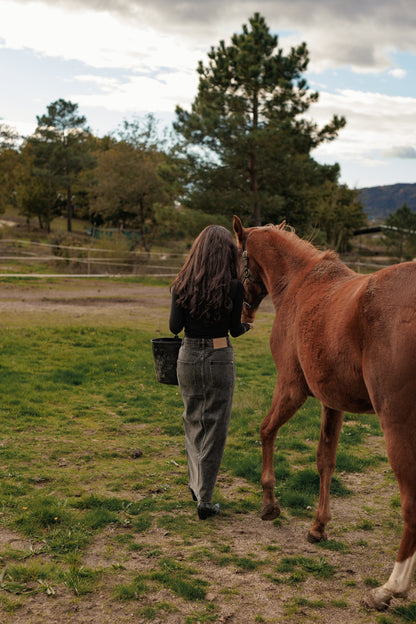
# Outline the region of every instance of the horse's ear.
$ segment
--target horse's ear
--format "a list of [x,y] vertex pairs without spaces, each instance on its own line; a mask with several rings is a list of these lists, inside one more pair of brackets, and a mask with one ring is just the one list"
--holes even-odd
[[233,228],[236,235],[238,241],[241,241],[243,237],[243,233],[244,229],[241,222],[240,218],[238,216],[234,215],[233,220]]

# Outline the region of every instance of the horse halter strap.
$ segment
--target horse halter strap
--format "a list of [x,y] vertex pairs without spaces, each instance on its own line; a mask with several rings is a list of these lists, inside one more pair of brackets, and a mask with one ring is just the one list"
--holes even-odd
[[268,293],[268,292],[261,280],[256,280],[253,276],[249,268],[249,259],[248,254],[246,248],[247,241],[250,235],[250,233],[245,240],[242,255],[244,266],[242,281],[243,287],[247,280],[256,285],[260,285],[261,289],[259,296],[255,303],[250,304],[245,300],[243,300],[243,305],[248,309],[254,308],[256,309],[260,304],[263,299]]

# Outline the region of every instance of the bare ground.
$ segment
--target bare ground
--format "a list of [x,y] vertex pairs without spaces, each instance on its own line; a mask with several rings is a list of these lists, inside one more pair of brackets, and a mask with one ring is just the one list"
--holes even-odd
[[[332,498],[333,519],[329,525],[329,539],[344,543],[349,550],[345,553],[321,548],[306,541],[306,533],[311,519],[289,517],[284,511],[280,524],[261,521],[259,514],[251,513],[241,516],[228,513],[209,521],[210,531],[202,536],[197,548],[210,547],[220,539],[229,544],[233,553],[242,557],[251,554],[264,563],[254,570],[246,570],[230,565],[222,567],[205,560],[201,564],[200,574],[209,582],[208,601],[214,604],[219,616],[216,622],[232,624],[250,624],[254,622],[278,622],[339,624],[346,622],[350,624],[380,623],[380,614],[363,609],[359,603],[368,589],[369,579],[384,583],[390,574],[399,545],[401,529],[401,510],[391,508],[391,498],[399,491],[386,463],[384,470],[342,476],[343,482],[355,493],[349,498]],[[29,286],[4,283],[0,285],[0,316],[2,327],[33,324],[65,324],[136,325],[139,318],[154,323],[155,331],[166,331],[167,323],[160,322],[160,308],[165,309],[167,318],[170,299],[168,289],[113,281],[63,279],[58,283],[37,283]],[[85,566],[103,570],[103,577],[94,593],[78,597],[69,591],[50,595],[39,593],[23,600],[21,607],[11,614],[0,605],[0,621],[6,624],[30,624],[49,622],[53,624],[116,624],[149,622],[138,608],[145,606],[156,607],[164,602],[174,603],[178,610],[173,612],[163,611],[151,621],[166,624],[184,624],[190,612],[190,604],[173,597],[169,591],[159,589],[146,596],[145,603],[138,601],[118,602],[112,597],[110,584],[106,581],[105,570],[120,565],[119,583],[132,571],[145,572],[153,564],[143,551],[129,552],[120,545],[120,552],[108,552],[105,532],[87,549],[84,559]],[[335,567],[336,573],[330,580],[308,576],[307,581],[295,583],[278,582],[275,567],[284,556],[322,557]],[[155,527],[144,534],[144,540],[179,560],[185,559],[195,545],[184,545],[182,540],[160,528]],[[0,529],[0,548],[29,548],[31,542],[8,530]],[[240,495],[239,481],[223,474],[217,483],[226,500]],[[372,438],[369,453],[384,452],[384,441],[380,438]],[[197,619],[202,606],[195,602],[193,622],[211,621],[206,614]],[[413,588],[406,602],[416,601],[416,594]],[[265,301],[263,312],[271,312],[270,302]],[[365,519],[372,527],[371,531],[363,529]],[[124,532],[121,527],[106,530]],[[268,545],[274,548],[274,555],[267,549]],[[403,602],[394,600],[392,606]]]

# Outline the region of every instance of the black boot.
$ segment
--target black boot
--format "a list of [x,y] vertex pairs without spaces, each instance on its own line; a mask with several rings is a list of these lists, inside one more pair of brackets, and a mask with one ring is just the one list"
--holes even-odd
[[220,514],[220,508],[219,504],[216,504],[200,502],[197,508],[199,519],[204,520],[211,516]]

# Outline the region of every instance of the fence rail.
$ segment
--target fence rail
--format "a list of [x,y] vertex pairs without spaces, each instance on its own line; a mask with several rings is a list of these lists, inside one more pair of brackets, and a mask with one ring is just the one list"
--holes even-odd
[[[52,244],[12,238],[2,238],[0,242],[0,277],[61,277],[108,277],[134,275],[138,277],[149,276],[171,279],[175,277],[182,265],[187,254],[168,251],[157,252],[135,251],[128,251],[120,253],[120,249],[107,249],[100,247]],[[348,261],[344,263],[358,272],[370,272],[374,270],[383,268],[390,265],[376,263],[359,258],[355,261]],[[67,271],[59,273],[38,273],[33,271],[33,264],[38,262],[54,266],[67,267]],[[15,263],[22,267],[27,262],[27,272],[16,272],[13,267],[5,266],[5,263]],[[54,249],[55,253],[47,253],[47,249]]]
[[[159,252],[133,251],[120,252],[120,249],[110,249],[94,246],[82,246],[45,243],[13,238],[2,238],[0,242],[0,277],[14,276],[19,277],[48,277],[65,275],[67,277],[101,277],[119,275],[152,276],[156,277],[173,278],[181,267],[187,254],[167,251]],[[34,273],[32,267],[34,263],[45,263],[49,265],[67,266],[68,271],[64,273]],[[11,267],[5,265],[5,263],[16,263],[22,267],[27,264],[27,273],[17,272]],[[55,251],[48,254],[48,250]]]

